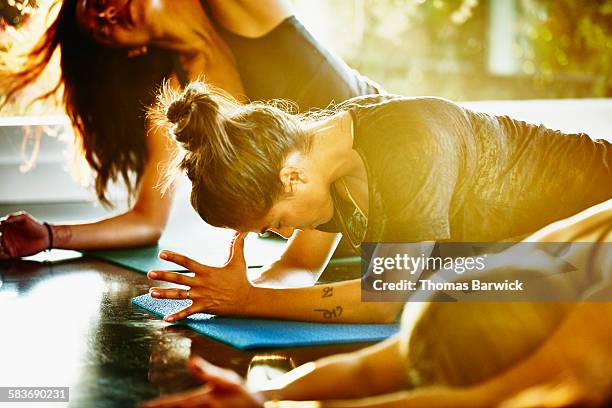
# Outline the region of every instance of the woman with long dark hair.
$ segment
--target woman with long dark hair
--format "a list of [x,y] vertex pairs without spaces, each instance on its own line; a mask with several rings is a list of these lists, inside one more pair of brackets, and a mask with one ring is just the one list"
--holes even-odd
[[[66,0],[55,3],[59,10],[57,17],[25,59],[18,61],[0,75],[7,102],[39,77],[56,51],[61,51],[61,78],[51,94],[63,87],[63,105],[76,132],[76,139],[95,176],[95,192],[102,203],[109,204],[106,192],[109,181],[124,181],[133,203],[126,213],[93,223],[76,225],[52,225],[42,223],[25,213],[13,214],[0,221],[0,259],[14,258],[33,254],[50,247],[70,249],[101,249],[155,244],[166,225],[172,199],[172,190],[163,195],[155,186],[159,183],[161,163],[169,157],[172,150],[163,137],[145,122],[145,110],[152,103],[156,88],[166,79],[174,87],[201,76],[234,96],[238,100],[283,98],[291,100],[302,110],[325,107],[332,101],[338,102],[357,95],[380,92],[378,86],[349,68],[339,59],[323,48],[297,20],[288,2],[281,0],[249,2],[221,0],[200,1],[100,0]],[[326,245],[338,239],[336,234],[309,232],[296,234],[291,245],[295,248],[305,245],[317,247],[319,240]],[[298,267],[315,270],[317,265],[307,264]],[[5,67],[12,65],[5,55]]]

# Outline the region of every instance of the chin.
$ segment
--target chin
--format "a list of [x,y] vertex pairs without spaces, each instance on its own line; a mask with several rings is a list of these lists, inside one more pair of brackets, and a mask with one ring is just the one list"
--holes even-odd
[[114,45],[113,46],[117,48],[125,48],[140,47],[148,45],[148,41],[135,41],[133,35],[129,35],[123,34],[116,36],[110,40]]
[[333,205],[331,205],[326,212],[322,219],[321,218],[320,223],[319,225],[324,224],[331,221],[334,215],[334,209]]
[[109,31],[107,37],[98,37],[97,42],[101,43],[101,45],[114,48],[137,47],[147,45],[149,36],[141,30],[137,30],[127,27],[117,25],[116,27]]

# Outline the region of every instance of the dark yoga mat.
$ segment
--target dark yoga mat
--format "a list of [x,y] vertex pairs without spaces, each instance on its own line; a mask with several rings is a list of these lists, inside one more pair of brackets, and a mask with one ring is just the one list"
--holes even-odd
[[84,252],[84,255],[104,260],[139,272],[146,273],[150,270],[157,269],[172,271],[185,271],[185,269],[173,263],[165,261],[159,258],[158,254],[161,249],[169,249],[166,247],[152,246],[150,247],[145,247],[125,249],[92,251]]
[[[188,327],[197,332],[242,350],[258,348],[282,348],[300,346],[307,346],[381,341],[397,333],[400,328],[395,324],[344,324],[304,322],[280,320],[220,317],[204,314],[196,314],[176,323]],[[189,305],[192,301],[186,300],[177,300],[155,299],[146,294],[131,299],[133,304],[156,316],[161,317],[175,312]]]
[[[178,245],[158,245],[156,246],[110,250],[89,251],[82,253],[86,256],[104,260],[139,272],[146,273],[150,270],[155,269],[173,271],[185,271],[185,268],[171,262],[164,261],[158,257],[159,251],[163,249],[170,250],[187,255],[199,262],[206,264],[208,259],[211,264],[223,262],[226,258],[227,254],[216,252],[211,255],[204,249],[199,257],[196,249]],[[248,268],[257,268],[275,261],[284,248],[284,242],[273,241],[268,242],[258,243],[259,248],[255,248],[250,253],[248,248],[246,255]],[[345,258],[334,258],[330,260],[329,266],[360,265],[360,257],[347,257]]]
[[[185,268],[173,263],[162,260],[158,256],[160,250],[170,250],[187,256],[201,263],[213,266],[222,266],[227,259],[229,250],[229,241],[214,237],[206,239],[196,236],[189,237],[189,233],[182,237],[172,236],[165,239],[159,244],[155,246],[108,250],[88,251],[82,253],[87,256],[100,259],[144,273],[154,269],[173,271],[185,271]],[[284,250],[286,241],[275,239],[263,239],[253,235],[248,237],[245,247],[245,257],[249,268],[254,268],[264,266],[276,260]]]

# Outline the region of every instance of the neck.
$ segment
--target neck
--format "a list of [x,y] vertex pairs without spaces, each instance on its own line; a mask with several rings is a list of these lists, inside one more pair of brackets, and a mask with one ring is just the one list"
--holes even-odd
[[185,53],[194,53],[209,49],[221,40],[216,32],[212,23],[198,0],[169,1],[165,0],[151,0],[146,10],[144,18],[148,21],[151,28],[153,45],[163,48],[170,49]]
[[353,148],[353,135],[352,118],[349,112],[342,112],[334,116],[321,122],[316,123],[311,130],[313,137],[311,150],[313,153],[311,158],[313,162],[318,168],[327,169],[325,173],[326,182],[331,185],[336,181],[343,177],[356,179],[367,182],[367,176],[365,171],[365,167],[359,155]]

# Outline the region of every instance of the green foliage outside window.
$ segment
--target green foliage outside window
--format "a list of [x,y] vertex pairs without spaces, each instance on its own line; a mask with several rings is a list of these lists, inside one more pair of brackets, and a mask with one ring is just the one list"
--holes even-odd
[[[293,0],[300,16],[304,11],[312,13],[329,35],[326,43],[336,50],[353,67],[381,84],[389,91],[407,95],[436,95],[458,100],[552,98],[612,97],[612,0]],[[30,17],[37,5],[49,3],[41,0],[0,0],[0,49],[10,46],[19,36],[14,34],[16,29],[32,27],[37,20]],[[509,71],[501,73],[491,69],[493,51],[499,51],[512,62]],[[17,101],[12,105],[4,108],[2,114],[24,114],[26,104]],[[52,67],[47,78],[56,78],[58,67]],[[37,111],[57,112],[57,108],[44,106]],[[497,27],[500,21],[513,29],[509,31]],[[505,36],[511,47],[500,48]],[[41,87],[48,80],[41,77]],[[41,7],[40,12],[46,12],[48,7]],[[513,11],[507,15],[503,10]]]
[[[347,48],[339,50],[349,64],[378,81],[391,91],[409,95],[432,94],[458,99],[566,98],[571,97],[599,97],[612,96],[612,0],[331,0],[339,29],[334,33],[338,37],[349,35],[357,39]],[[513,14],[502,14],[498,17],[509,23],[515,31],[500,34],[511,36],[512,47],[506,52],[517,63],[512,72],[502,74],[491,72],[489,65],[490,49],[497,46],[496,38],[491,38],[498,22],[492,17],[500,7],[513,9]],[[355,25],[355,19],[362,20]]]

